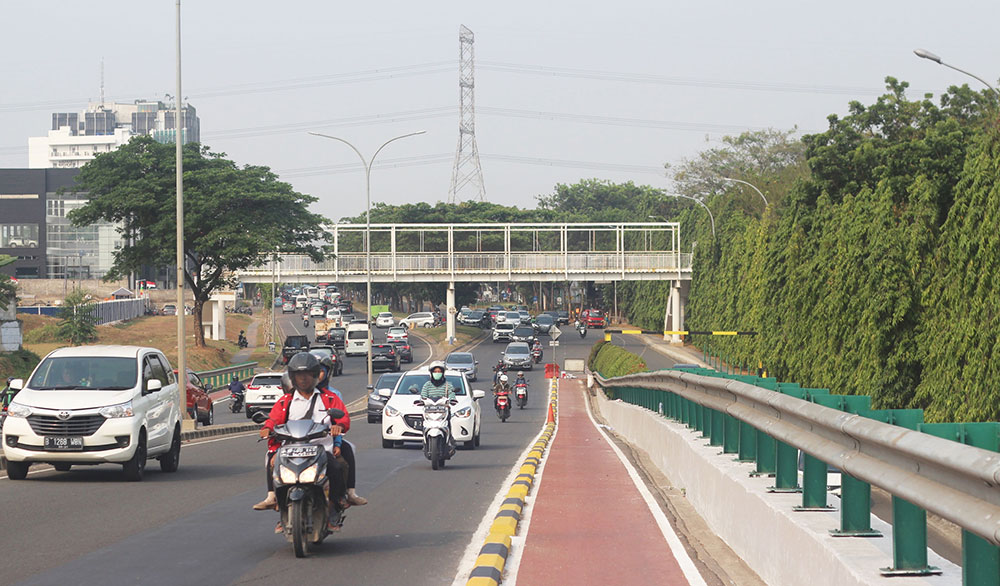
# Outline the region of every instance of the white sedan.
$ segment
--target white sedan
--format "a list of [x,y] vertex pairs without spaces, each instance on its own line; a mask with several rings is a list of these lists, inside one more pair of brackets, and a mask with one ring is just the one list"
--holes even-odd
[[391,327],[395,324],[393,316],[390,312],[383,312],[378,314],[376,318],[375,325],[378,328],[386,328]]
[[[421,368],[406,372],[393,390],[380,389],[378,394],[387,400],[382,413],[382,448],[391,448],[400,442],[423,442],[423,407],[414,403],[419,397],[423,385],[430,380],[429,368]],[[479,400],[486,396],[483,390],[471,390],[464,373],[448,369],[445,374],[446,378],[454,387],[458,404],[451,408],[451,424],[452,434],[456,442],[464,442],[466,449],[473,449],[480,444],[481,424],[481,409]]]
[[402,327],[390,327],[386,335],[386,339],[387,343],[398,342],[404,342],[408,341],[408,334],[406,328]]
[[321,318],[324,317],[324,312],[323,307],[319,305],[311,306],[309,313],[310,317],[317,317]]

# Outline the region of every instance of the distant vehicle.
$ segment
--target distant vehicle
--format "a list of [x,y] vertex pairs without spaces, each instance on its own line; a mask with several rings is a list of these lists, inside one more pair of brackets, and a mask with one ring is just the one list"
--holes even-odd
[[515,369],[532,370],[533,362],[529,345],[523,342],[511,342],[505,349],[502,360],[509,369]]
[[407,328],[420,327],[428,328],[433,326],[435,322],[435,319],[432,313],[426,312],[419,312],[410,315],[404,319],[400,320],[399,325]]
[[282,347],[282,355],[283,363],[287,364],[290,358],[299,352],[306,351],[309,346],[309,338],[305,335],[294,335],[290,336],[287,336]]
[[395,324],[394,319],[392,313],[388,312],[382,312],[377,315],[375,321],[375,326],[378,328],[386,328],[391,327]]
[[298,295],[295,299],[295,305],[297,309],[302,309],[306,311],[309,300],[305,295]]
[[601,311],[596,309],[590,309],[584,311],[581,315],[582,320],[588,328],[604,328],[606,322],[605,317]]
[[401,371],[401,360],[395,346],[391,344],[377,344],[372,346],[371,352],[372,356],[372,370],[383,368],[396,372]]
[[406,341],[408,340],[408,335],[406,327],[390,327],[386,335],[387,342]]
[[259,411],[269,413],[272,407],[283,394],[281,384],[282,372],[266,372],[255,375],[248,384],[245,393],[245,410],[247,418],[251,418],[254,413]]
[[515,325],[515,328],[521,321],[521,314],[518,312],[509,311],[507,312],[498,313],[497,319],[497,323],[509,323]]
[[475,382],[478,377],[478,361],[476,361],[473,354],[468,352],[452,352],[445,357],[445,366],[447,370],[453,370],[465,373],[469,380]]
[[515,342],[526,342],[530,344],[534,342],[536,335],[534,328],[529,325],[519,325],[512,331],[510,339]]
[[525,310],[518,311],[520,318],[520,323],[524,325],[531,325],[531,316],[529,312]]
[[[187,375],[187,410],[191,418],[204,425],[210,425],[214,424],[214,409],[212,400],[210,394],[213,390],[211,386],[203,382],[197,374],[192,370],[188,369]],[[175,368],[173,372],[176,377],[177,373]]]
[[7,477],[12,480],[24,480],[32,463],[49,463],[63,473],[76,464],[116,463],[122,465],[125,478],[134,481],[142,480],[148,459],[159,458],[161,470],[174,473],[179,467],[181,444],[181,411],[177,403],[177,380],[165,356],[156,348],[129,346],[78,346],[58,349],[50,353],[39,363],[28,380],[16,379],[9,384],[17,393],[7,412],[1,439],[7,464]]
[[570,320],[569,319],[569,312],[566,310],[557,310],[557,323],[560,324],[568,325]]
[[404,341],[398,341],[388,342],[395,346],[400,355],[400,359],[408,363],[412,363],[413,361],[412,349],[408,341],[402,340]]
[[342,319],[342,315],[341,311],[337,309],[332,308],[327,310],[325,318],[328,320],[332,320],[339,323]]
[[387,389],[390,393],[398,381],[404,374],[400,372],[389,372],[381,374],[373,386],[368,387],[369,393],[367,407],[367,419],[368,423],[379,423],[382,419],[382,411],[387,400],[381,396],[378,391],[382,389]]
[[[379,394],[384,398],[388,399],[382,412],[382,448],[392,448],[399,442],[422,442],[423,407],[414,405],[415,399],[419,399],[420,391],[430,377],[429,370],[426,367],[405,372],[393,390],[379,389]],[[466,449],[473,449],[480,445],[481,423],[481,413],[480,400],[486,395],[482,390],[470,390],[467,379],[462,373],[446,370],[445,377],[454,387],[458,404],[452,407],[451,426],[452,435],[456,442],[463,442]]]
[[493,327],[492,338],[494,343],[501,341],[509,341],[516,326],[512,323],[498,323]]
[[289,302],[284,302],[282,305],[282,313],[294,313],[295,311],[295,307],[293,303]]
[[483,311],[473,310],[466,315],[464,322],[465,325],[474,326],[482,328],[487,327],[488,318]]
[[533,325],[534,329],[539,333],[543,333],[548,334],[553,326],[555,325],[555,320],[551,315],[545,314],[541,314],[537,316]]
[[343,327],[332,327],[327,329],[327,333],[324,342],[330,345],[340,347],[342,349],[346,347],[346,342],[347,330]]
[[319,297],[319,291],[317,287],[305,286],[303,289],[303,293],[307,298],[312,299]]
[[161,310],[161,315],[168,316],[176,316],[177,313],[176,306],[172,304],[165,304]]
[[347,326],[347,341],[345,351],[348,355],[366,355],[369,350],[371,335],[368,325],[364,323],[354,323]]
[[308,351],[317,356],[317,358],[329,357],[332,361],[334,365],[333,370],[329,376],[339,376],[343,374],[345,354],[342,347],[330,345],[312,345]]

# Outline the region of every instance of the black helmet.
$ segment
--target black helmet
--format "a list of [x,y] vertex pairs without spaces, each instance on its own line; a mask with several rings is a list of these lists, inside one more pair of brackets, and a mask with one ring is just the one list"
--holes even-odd
[[318,376],[320,371],[320,363],[317,357],[309,352],[299,352],[290,359],[287,365],[287,371],[290,375],[299,372],[308,372]]
[[334,364],[332,358],[329,356],[324,356],[319,360],[321,368],[325,370],[326,375],[328,378],[334,370]]

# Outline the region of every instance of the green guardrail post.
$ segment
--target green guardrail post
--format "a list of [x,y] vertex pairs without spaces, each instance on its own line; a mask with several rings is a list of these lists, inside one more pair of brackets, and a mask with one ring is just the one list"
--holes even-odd
[[[773,476],[776,472],[776,440],[761,430],[754,428],[755,438],[754,442],[755,448],[755,459],[756,461],[755,470],[749,475],[754,476]],[[777,390],[777,382],[775,378],[761,378],[757,384],[759,387],[771,390]]]
[[[927,564],[927,532],[926,511],[919,507],[893,494],[892,498],[893,520],[893,567],[880,568],[880,573],[885,576],[933,575],[942,573],[940,569]],[[916,431],[923,422],[923,410],[917,409],[886,409],[890,424]]]
[[751,425],[743,421],[739,421],[739,439],[737,461],[742,462],[752,462],[756,460],[757,456],[757,448],[756,441],[758,431]]
[[711,431],[709,445],[712,446],[721,446],[724,444],[725,422],[724,414],[717,410],[709,409],[711,416]]
[[710,428],[710,416],[707,412],[707,408],[700,404],[696,403],[696,430],[702,433],[700,437],[704,438],[708,436]]
[[[829,511],[835,508],[827,503],[828,486],[827,482],[829,467],[827,463],[803,451],[803,473],[802,490],[803,496],[801,506],[793,507],[794,511],[804,512],[815,511]],[[807,389],[803,389],[806,399],[815,402],[815,396],[829,396],[829,389]]]
[[[798,449],[784,442],[776,441],[776,463],[775,486],[767,488],[768,492],[785,493],[801,492],[798,482]],[[801,399],[805,398],[806,394],[800,387],[798,383],[779,383],[777,391],[783,394]]]
[[[962,530],[962,552],[963,586],[1000,586],[1000,549],[973,533]],[[962,424],[964,433],[964,443],[984,449],[1000,453],[1000,423],[992,422]]]
[[740,423],[738,419],[728,414],[723,414],[724,423],[723,454],[739,453],[740,433]]

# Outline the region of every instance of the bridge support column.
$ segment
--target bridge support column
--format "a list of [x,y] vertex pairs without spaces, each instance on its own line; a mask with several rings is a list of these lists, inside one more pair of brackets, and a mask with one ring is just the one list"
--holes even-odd
[[455,322],[456,311],[455,304],[455,285],[453,281],[448,283],[446,302],[447,303],[446,316],[446,336],[449,344],[454,344],[455,336],[456,335]]
[[[669,327],[671,331],[684,331],[684,315],[687,298],[687,293],[685,285],[685,281],[677,280],[672,280],[671,285],[670,292],[667,304],[665,319],[670,318]],[[677,334],[670,334],[670,343],[679,344],[683,343],[683,339],[681,335]]]

